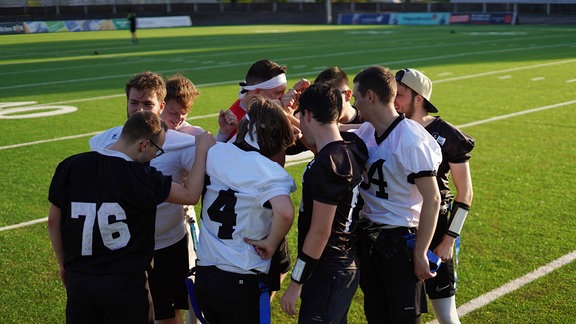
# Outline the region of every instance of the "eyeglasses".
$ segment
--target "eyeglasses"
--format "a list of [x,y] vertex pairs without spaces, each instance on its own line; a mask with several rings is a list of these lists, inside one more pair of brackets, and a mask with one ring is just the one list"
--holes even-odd
[[166,152],[153,141],[150,139],[148,139],[152,145],[156,147],[157,151],[156,153],[156,157],[158,157],[165,153]]

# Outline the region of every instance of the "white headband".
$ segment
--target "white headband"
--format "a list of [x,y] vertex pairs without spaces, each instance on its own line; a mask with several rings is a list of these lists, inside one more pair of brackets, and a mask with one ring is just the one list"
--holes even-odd
[[[253,132],[247,132],[244,138],[245,142],[258,150],[260,150],[260,148],[258,144],[256,130],[256,125],[254,125],[254,127]],[[248,121],[250,121],[248,114],[246,114],[244,118]]]
[[282,85],[285,85],[287,83],[286,74],[282,73],[268,80],[258,84],[252,85],[246,85],[245,81],[240,83],[241,89],[239,92],[239,98],[241,99],[243,98],[246,91],[258,89],[272,89]]

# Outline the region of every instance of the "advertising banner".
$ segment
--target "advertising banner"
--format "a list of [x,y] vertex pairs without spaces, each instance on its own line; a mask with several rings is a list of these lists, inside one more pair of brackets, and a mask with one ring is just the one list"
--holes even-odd
[[411,25],[444,25],[449,23],[450,17],[450,13],[382,13],[378,14],[340,14],[338,20],[338,24],[353,24],[366,25],[370,24]]
[[450,24],[465,24],[486,25],[490,24],[491,25],[496,24],[500,25],[504,24],[509,25],[515,24],[515,18],[516,14],[512,12],[505,12],[503,13],[474,13],[452,14],[450,18]]
[[11,22],[7,23],[0,23],[0,35],[3,34],[20,34],[25,33],[24,23],[18,22]]
[[392,13],[390,17],[390,24],[395,25],[445,25],[449,23],[450,13]]
[[[89,31],[116,30],[129,30],[129,23],[127,19],[91,19],[89,20],[44,21],[36,21],[8,23],[4,23],[0,22],[0,34],[35,33],[70,32]],[[173,16],[171,17],[157,17],[137,18],[137,25],[139,29],[150,28],[175,27],[187,27],[193,25],[189,16]]]
[[338,24],[347,25],[357,25],[378,24],[382,24],[386,25],[390,23],[389,22],[390,15],[385,13],[380,14],[340,14],[338,18]]

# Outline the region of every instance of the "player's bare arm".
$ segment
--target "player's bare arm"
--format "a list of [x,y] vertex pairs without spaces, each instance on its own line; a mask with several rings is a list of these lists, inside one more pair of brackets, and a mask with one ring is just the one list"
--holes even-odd
[[264,240],[252,240],[255,238],[245,238],[244,241],[254,246],[257,252],[262,259],[270,259],[274,254],[282,239],[286,236],[292,225],[294,217],[294,207],[289,195],[281,195],[269,199],[274,213],[270,234]]
[[[456,190],[456,196],[454,201],[465,204],[470,207],[473,195],[473,190],[469,164],[470,163],[466,162],[464,163],[450,163],[450,170],[453,183]],[[448,261],[452,259],[453,255],[455,240],[456,238],[452,235],[444,235],[443,239],[433,251],[444,261]]]
[[435,177],[421,177],[415,179],[416,186],[423,198],[423,200],[414,252],[414,271],[419,280],[425,280],[433,277],[437,274],[430,272],[430,268],[426,253],[431,242],[436,226],[440,204],[440,195],[437,183]]
[[195,139],[196,152],[194,162],[183,185],[173,182],[167,202],[185,205],[194,205],[199,201],[203,188],[205,175],[207,154],[209,148],[217,142],[209,132],[205,132],[196,136]]
[[[325,248],[331,233],[333,219],[338,205],[331,205],[319,202],[315,200],[313,206],[313,211],[310,228],[307,234],[302,248],[302,252],[307,260],[319,260]],[[283,296],[281,302],[282,309],[289,315],[296,315],[298,312],[296,308],[296,304],[301,294],[302,287],[303,283],[298,282],[293,279]],[[301,276],[308,276],[314,269],[306,269],[306,267],[313,267],[312,262],[306,260],[302,260],[300,254],[294,269],[297,272],[296,268],[303,264],[304,269]],[[304,282],[306,278],[299,278]]]
[[59,267],[60,274],[61,280],[64,286],[66,286],[66,274],[63,263],[64,261],[64,252],[62,240],[61,227],[62,214],[61,209],[57,207],[51,203],[50,206],[48,220],[48,225],[49,235],[53,249],[55,252]]

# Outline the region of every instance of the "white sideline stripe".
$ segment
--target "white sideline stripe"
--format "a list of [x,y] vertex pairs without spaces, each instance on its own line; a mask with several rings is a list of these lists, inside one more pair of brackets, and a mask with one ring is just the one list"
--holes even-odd
[[561,103],[550,105],[545,106],[531,109],[509,114],[490,118],[457,126],[457,127],[462,128],[474,126],[494,121],[501,120],[522,115],[531,113],[560,107],[573,104],[576,104],[576,100],[571,100],[573,101],[569,101]]
[[[495,300],[509,293],[510,293],[531,282],[550,273],[555,270],[569,263],[573,262],[576,258],[576,250],[575,250],[529,273],[523,276],[509,282],[458,307],[458,311],[459,317],[462,317],[473,311],[483,307]],[[438,324],[438,320],[434,320],[427,323],[428,324]]]
[[[576,103],[576,99],[571,101],[566,102],[540,107],[531,109],[509,114],[490,118],[470,123],[457,126],[457,127],[462,128],[474,126],[490,122],[509,118],[521,115],[540,111],[559,107]],[[80,138],[95,135],[102,132],[102,131],[95,132],[75,135],[57,138],[24,143],[16,144],[5,146],[0,146],[0,151],[3,150],[34,145],[39,144],[58,141],[72,139]],[[216,114],[212,114],[192,117],[188,118],[188,120],[196,119],[200,119],[208,117],[213,117],[218,116],[217,112]],[[285,166],[290,166],[295,164],[295,158],[288,157],[286,161],[291,163]]]
[[35,224],[45,222],[48,220],[48,217],[44,217],[46,218],[42,218],[34,220],[16,224],[3,227],[0,227],[0,232],[23,227]]
[[90,133],[75,135],[57,138],[42,140],[31,142],[17,144],[5,146],[0,147],[0,150],[4,150],[8,149],[34,145],[64,140],[80,138],[88,136],[92,136],[101,133],[101,131]]

